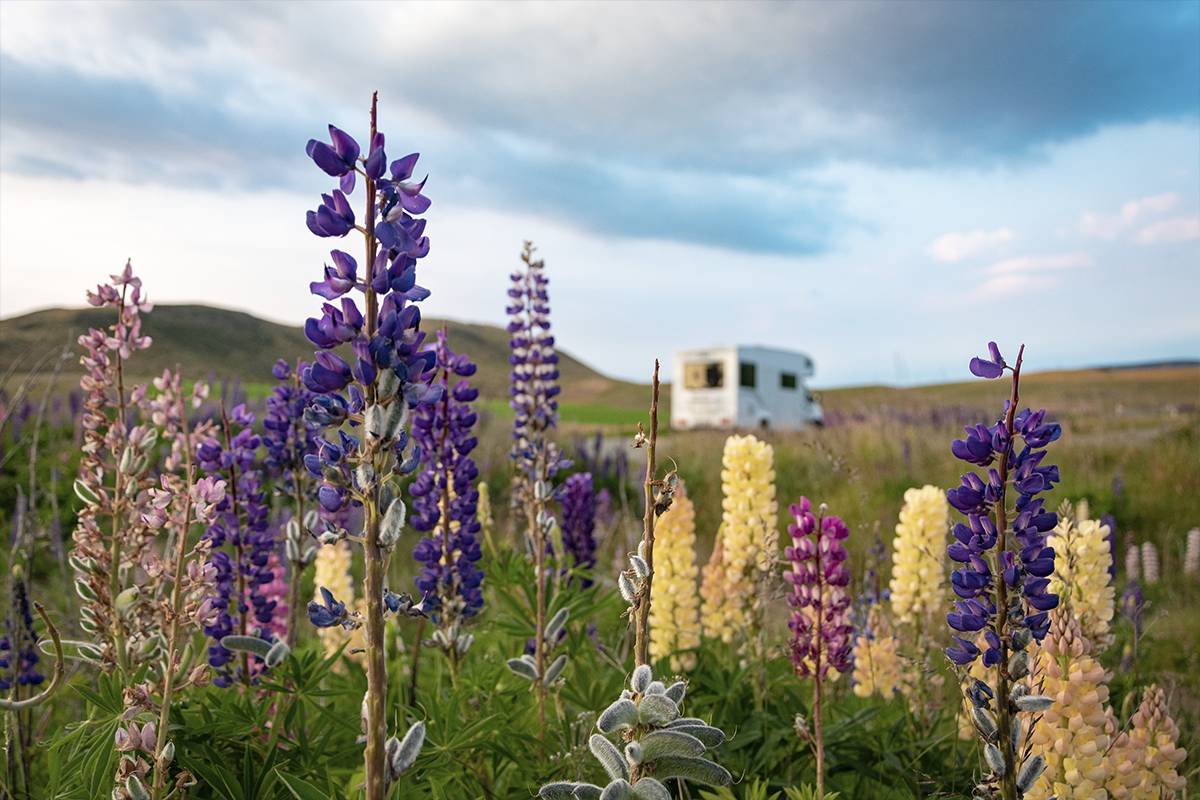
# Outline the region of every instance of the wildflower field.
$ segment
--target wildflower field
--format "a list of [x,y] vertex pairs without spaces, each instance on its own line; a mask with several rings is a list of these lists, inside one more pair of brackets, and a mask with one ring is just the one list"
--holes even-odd
[[[563,401],[551,303],[553,268],[528,241],[495,258],[510,275],[507,361],[482,362],[447,329],[422,322],[439,304],[421,283],[439,221],[410,143],[385,142],[373,100],[367,129],[357,137],[331,126],[306,152],[332,183],[297,233],[330,240],[328,263],[310,268],[313,315],[303,327],[313,355],[279,361],[249,387],[207,381],[188,366],[147,371],[154,292],[127,263],[79,294],[108,318],[79,337],[69,356],[6,372],[0,390],[0,522],[8,532],[0,662],[4,797],[102,799],[542,798],[549,800],[808,800],[812,798],[1183,798],[1195,795],[1200,769],[1200,369],[1193,366],[1045,373],[1014,331],[972,323],[957,384],[914,389],[864,388],[824,392],[825,425],[798,433],[669,431],[669,390],[649,363],[635,405]],[[503,392],[480,393],[480,376],[501,374]]]

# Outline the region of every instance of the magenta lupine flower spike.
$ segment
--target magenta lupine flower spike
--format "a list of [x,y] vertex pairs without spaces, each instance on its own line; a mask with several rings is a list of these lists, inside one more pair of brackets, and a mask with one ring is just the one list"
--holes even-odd
[[850,670],[853,627],[850,616],[851,599],[847,591],[850,577],[844,540],[850,535],[847,526],[835,516],[814,515],[809,498],[803,497],[789,508],[795,521],[788,527],[794,543],[785,549],[785,556],[793,565],[784,577],[794,587],[788,601],[794,611],[789,627],[792,631],[792,658],[796,674],[802,677],[818,675],[824,679],[830,668],[840,674]]

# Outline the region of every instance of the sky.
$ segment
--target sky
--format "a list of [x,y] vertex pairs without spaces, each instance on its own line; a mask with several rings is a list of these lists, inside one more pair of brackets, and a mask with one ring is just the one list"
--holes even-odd
[[131,259],[156,302],[204,302],[297,326],[320,309],[310,292],[332,244],[308,234],[303,216],[332,184],[303,151],[332,122],[364,141],[370,92],[377,89],[390,156],[420,151],[432,248],[420,271],[429,316],[502,324],[506,285],[524,239],[534,240],[546,262],[558,344],[609,375],[647,381],[654,357],[712,344],[759,344],[803,350],[816,361],[815,386],[965,379],[965,363],[992,338],[1008,351],[1025,342],[1030,370],[1200,356],[1200,0],[1187,2],[521,3],[62,3],[0,2],[0,317],[83,302],[84,291]]

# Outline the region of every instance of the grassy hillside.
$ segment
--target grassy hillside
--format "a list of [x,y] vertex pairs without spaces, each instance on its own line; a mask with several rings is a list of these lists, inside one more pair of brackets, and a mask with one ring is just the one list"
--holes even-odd
[[[189,378],[236,381],[248,385],[271,383],[271,367],[277,358],[311,358],[313,349],[299,326],[291,327],[263,320],[246,313],[200,305],[160,305],[144,316],[144,331],[155,339],[151,348],[134,356],[128,366],[134,378],[147,378],[181,363]],[[76,337],[89,328],[110,324],[111,311],[86,308],[44,310],[0,321],[0,375],[12,370],[16,376],[34,369],[42,357],[69,343],[73,348]],[[446,325],[453,349],[468,353],[480,366],[475,381],[484,399],[503,406],[507,397],[509,351],[506,331],[496,326],[426,319],[422,328],[430,333]],[[644,392],[637,385],[603,376],[567,353],[560,353],[564,403],[571,407],[625,410],[644,406]]]

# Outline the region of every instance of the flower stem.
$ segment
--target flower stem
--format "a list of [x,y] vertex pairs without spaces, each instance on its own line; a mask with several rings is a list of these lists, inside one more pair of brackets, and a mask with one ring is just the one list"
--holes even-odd
[[[297,638],[300,621],[301,593],[304,564],[302,552],[300,559],[289,564],[287,630],[286,639],[289,649],[293,649]],[[291,465],[292,477],[292,489],[294,508],[294,517],[300,528],[302,541],[297,543],[297,549],[302,551],[301,542],[306,541],[303,535],[305,521],[305,512],[304,505],[305,487],[302,482],[305,478],[306,470],[301,459],[297,457]],[[302,416],[294,419],[294,434],[298,443],[306,442],[307,432]],[[302,391],[298,362],[291,378],[295,391]],[[292,453],[298,455],[303,451],[297,447]]]
[[638,597],[638,603],[635,613],[635,666],[640,666],[648,663],[649,632],[649,618],[654,571],[653,550],[654,545],[655,509],[654,489],[656,482],[656,448],[658,427],[659,377],[660,364],[656,358],[652,381],[652,395],[650,409],[650,428],[646,454],[646,469],[644,485],[643,556],[649,569]]
[[535,669],[537,676],[535,687],[538,703],[539,726],[541,737],[545,738],[545,711],[546,687],[542,679],[545,668],[546,645],[545,636],[547,598],[546,593],[545,559],[546,543],[545,531],[541,523],[544,516],[545,502],[536,485],[547,482],[546,449],[544,439],[537,455],[536,474],[533,501],[528,507],[529,526],[533,534],[535,554],[536,608],[535,651]]
[[998,715],[999,743],[1005,766],[1000,787],[1003,800],[1018,800],[1019,796],[1015,778],[1017,769],[1016,756],[1008,733],[1011,728],[1011,717],[1009,705],[1010,679],[1008,672],[1008,640],[1006,636],[1008,613],[1007,585],[1003,573],[1002,554],[1007,550],[1007,524],[1006,491],[1008,479],[1009,460],[1014,432],[1014,419],[1019,398],[1019,379],[1024,346],[1021,345],[1012,374],[1011,394],[1004,421],[1007,434],[1007,443],[999,458],[998,469],[1000,480],[999,494],[995,506],[995,520],[998,537],[996,573],[997,581],[997,613],[996,632],[1000,642],[1000,658],[997,668],[997,687],[996,696]]
[[[366,800],[384,800],[386,791],[386,754],[385,743],[387,735],[386,711],[387,682],[384,629],[383,587],[387,556],[379,544],[380,517],[377,492],[371,491],[364,502],[365,522],[364,559],[365,563],[364,592],[366,607],[366,648],[367,676],[365,768],[366,778]],[[375,209],[375,181],[367,176],[365,183],[366,205],[365,224],[366,280],[365,291],[367,308],[366,335],[369,342],[376,332],[378,307],[376,294],[373,288],[373,274],[377,247],[374,227]],[[384,474],[382,454],[376,444],[370,444],[364,458],[370,460],[377,474]],[[373,147],[377,131],[377,91],[372,96],[370,116],[370,142]],[[374,404],[378,401],[377,386],[373,383],[365,387],[369,403]],[[401,397],[394,402],[404,402]]]
[[170,612],[170,625],[167,642],[168,652],[164,669],[163,686],[157,733],[154,764],[154,774],[151,793],[152,800],[160,800],[166,788],[167,766],[163,758],[163,751],[169,739],[168,734],[169,714],[174,690],[180,638],[180,620],[182,615],[184,563],[192,510],[192,492],[194,477],[191,456],[191,445],[183,395],[178,400],[181,429],[180,436],[184,444],[184,464],[186,484],[184,498],[185,504],[183,522],[177,534]]
[[[120,560],[121,556],[120,527],[120,518],[125,492],[122,470],[119,465],[121,453],[113,453],[119,463],[115,472],[110,549],[109,601],[112,614],[112,628],[113,646],[119,667],[124,671],[129,668],[120,611],[116,607],[117,596],[120,592]],[[128,432],[127,423],[127,410],[123,376],[123,359],[119,349],[115,352],[117,391],[117,423],[120,427],[120,441],[127,443]],[[118,326],[122,322],[126,295],[128,284],[122,286],[121,304],[118,310]]]

